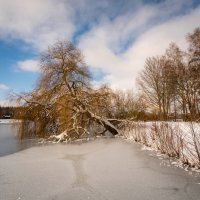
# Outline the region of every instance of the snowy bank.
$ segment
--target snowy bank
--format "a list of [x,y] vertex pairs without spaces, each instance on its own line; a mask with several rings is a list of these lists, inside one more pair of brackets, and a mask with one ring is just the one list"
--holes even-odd
[[143,144],[155,150],[159,150],[161,153],[166,154],[171,157],[175,157],[184,164],[186,164],[192,167],[200,168],[200,123],[182,122],[128,122],[124,123],[121,131],[126,138]]

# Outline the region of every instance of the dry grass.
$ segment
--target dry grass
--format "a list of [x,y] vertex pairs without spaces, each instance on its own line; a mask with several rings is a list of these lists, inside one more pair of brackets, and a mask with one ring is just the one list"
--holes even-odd
[[162,153],[167,155],[170,157],[174,157],[180,160],[184,164],[186,164],[192,167],[196,167],[200,168],[200,124],[191,122],[190,123],[182,122],[179,123],[177,122],[124,122],[123,127],[120,129],[125,138],[130,139],[143,144],[154,149],[158,150]]

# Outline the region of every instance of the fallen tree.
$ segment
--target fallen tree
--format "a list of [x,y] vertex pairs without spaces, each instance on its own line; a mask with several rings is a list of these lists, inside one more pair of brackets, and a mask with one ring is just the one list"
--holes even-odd
[[84,62],[81,52],[72,44],[68,42],[62,42],[60,41],[49,47],[48,51],[42,54],[40,63],[41,67],[41,76],[36,87],[32,92],[18,95],[18,100],[23,103],[24,107],[23,112],[17,114],[22,120],[20,134],[21,138],[29,136],[46,137],[57,141],[57,142],[76,139],[89,134],[92,126],[100,126],[103,134],[108,131],[114,135],[119,134],[119,131],[110,118],[111,114],[111,110],[110,109],[112,92],[105,86],[99,89],[93,89],[90,84],[90,74],[88,69]]

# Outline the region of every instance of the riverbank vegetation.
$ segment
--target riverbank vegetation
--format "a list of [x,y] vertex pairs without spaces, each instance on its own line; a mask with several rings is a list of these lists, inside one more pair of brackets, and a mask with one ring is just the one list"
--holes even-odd
[[140,143],[151,149],[160,151],[161,154],[165,154],[170,157],[178,159],[178,162],[174,163],[179,166],[185,165],[192,167],[200,168],[200,124],[196,122],[174,122],[168,121],[140,122],[128,121],[123,124],[121,130],[122,134],[126,139]]

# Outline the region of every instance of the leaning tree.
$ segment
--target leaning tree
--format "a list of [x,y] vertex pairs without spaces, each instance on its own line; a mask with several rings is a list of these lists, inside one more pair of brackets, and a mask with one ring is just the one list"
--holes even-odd
[[18,100],[23,101],[24,105],[23,111],[20,116],[22,123],[20,131],[22,137],[32,135],[45,137],[50,135],[53,138],[59,141],[81,138],[81,136],[89,134],[92,128],[101,127],[102,134],[103,132],[108,131],[114,135],[120,133],[114,124],[115,120],[109,119],[111,112],[110,106],[111,104],[110,99],[111,92],[106,86],[96,90],[91,87],[90,80],[91,79],[89,71],[84,61],[81,51],[72,44],[68,42],[59,41],[48,48],[48,50],[41,55],[40,65],[41,69],[41,75],[36,88],[32,92],[23,94],[19,96]]

